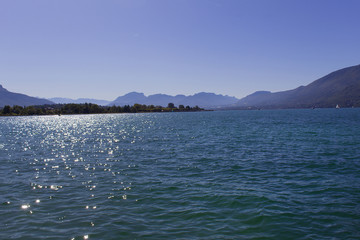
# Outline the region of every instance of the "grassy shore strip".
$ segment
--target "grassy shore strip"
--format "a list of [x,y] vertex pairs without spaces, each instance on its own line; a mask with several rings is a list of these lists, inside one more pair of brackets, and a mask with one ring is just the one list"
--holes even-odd
[[86,103],[84,104],[58,104],[50,105],[28,106],[27,107],[15,106],[12,107],[7,105],[0,109],[0,116],[20,116],[43,115],[61,115],[84,114],[95,114],[118,113],[134,113],[157,112],[188,112],[203,111],[205,110],[197,106],[193,107],[181,105],[177,107],[173,104],[169,103],[167,107],[148,105],[135,104],[132,106],[128,105],[122,106],[100,106],[96,104]]

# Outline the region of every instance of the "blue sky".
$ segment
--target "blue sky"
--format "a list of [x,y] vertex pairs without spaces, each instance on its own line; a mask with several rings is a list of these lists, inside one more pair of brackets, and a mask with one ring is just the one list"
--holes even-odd
[[85,97],[112,100],[131,91],[143,92],[147,95],[158,93],[188,95],[203,91],[233,96],[240,98],[258,90],[281,91],[307,84],[337,69],[360,64],[360,1],[356,0],[30,0],[0,0],[0,82],[7,90],[45,98],[56,97],[65,97],[76,98]]

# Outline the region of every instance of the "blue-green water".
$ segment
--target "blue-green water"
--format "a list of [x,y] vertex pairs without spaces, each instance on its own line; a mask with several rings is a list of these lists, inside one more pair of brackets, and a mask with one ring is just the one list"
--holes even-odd
[[217,112],[137,114],[18,117],[1,117],[0,123],[0,239],[336,239],[360,239],[360,109],[317,109],[310,110],[237,111]]

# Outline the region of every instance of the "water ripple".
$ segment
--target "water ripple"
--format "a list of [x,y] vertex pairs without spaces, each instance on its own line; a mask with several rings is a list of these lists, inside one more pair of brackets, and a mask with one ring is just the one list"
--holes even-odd
[[127,114],[21,117],[0,118],[0,224],[1,228],[0,239],[215,239],[359,239],[360,200],[360,113],[358,109],[324,110],[299,110],[144,114]]

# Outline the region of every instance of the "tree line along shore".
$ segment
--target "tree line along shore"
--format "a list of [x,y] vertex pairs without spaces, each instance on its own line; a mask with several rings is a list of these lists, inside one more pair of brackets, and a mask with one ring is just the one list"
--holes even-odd
[[130,105],[120,106],[102,106],[95,104],[89,103],[79,104],[75,104],[69,104],[39,105],[40,106],[28,106],[24,107],[15,105],[16,106],[11,106],[7,105],[0,109],[0,116],[21,116],[44,115],[62,115],[85,114],[95,114],[118,113],[135,113],[158,112],[187,112],[204,111],[204,109],[197,106],[193,107],[181,105],[180,104],[177,108],[173,103],[169,103],[167,107],[149,105],[135,104],[131,106]]

